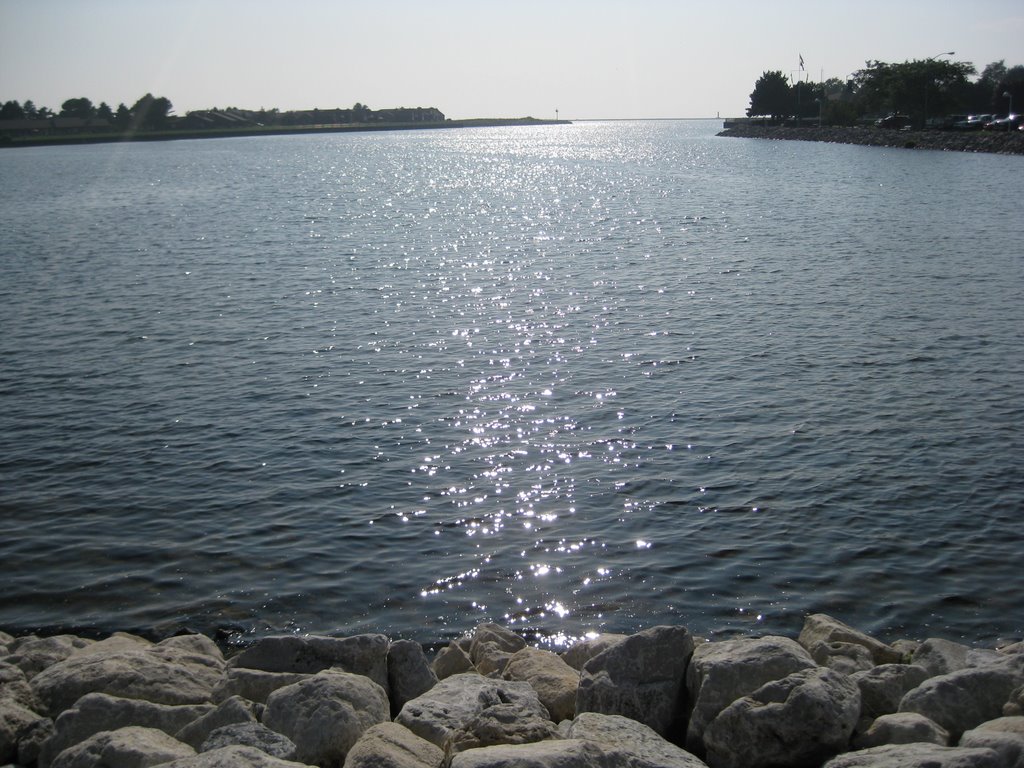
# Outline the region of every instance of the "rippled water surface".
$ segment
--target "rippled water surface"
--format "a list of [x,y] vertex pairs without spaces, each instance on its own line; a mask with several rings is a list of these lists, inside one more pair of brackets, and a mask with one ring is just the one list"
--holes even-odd
[[56,627],[382,632],[427,641],[444,639],[488,618],[553,639],[674,622],[711,635],[795,631],[808,611],[825,611],[885,637],[1019,638],[1024,632],[1024,340],[1024,161],[1020,158],[715,138],[715,122],[637,122],[43,148],[0,151],[0,563],[0,625],[10,630]]

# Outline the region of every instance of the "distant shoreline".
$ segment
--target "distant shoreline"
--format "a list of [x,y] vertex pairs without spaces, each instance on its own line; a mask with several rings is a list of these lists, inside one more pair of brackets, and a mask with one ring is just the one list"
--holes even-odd
[[115,133],[34,136],[0,139],[0,148],[33,147],[85,144],[165,141],[266,136],[287,136],[334,133],[448,129],[486,127],[557,125],[569,125],[572,121],[529,118],[480,118],[435,122],[387,123],[357,123],[303,126],[277,126],[213,129],[157,131],[131,134]]
[[856,145],[965,152],[976,152],[1013,155],[1024,155],[1024,132],[999,132],[983,131],[971,132],[930,130],[926,131],[907,131],[870,127],[767,126],[735,124],[717,133],[721,137],[753,138],[760,139],[813,141]]

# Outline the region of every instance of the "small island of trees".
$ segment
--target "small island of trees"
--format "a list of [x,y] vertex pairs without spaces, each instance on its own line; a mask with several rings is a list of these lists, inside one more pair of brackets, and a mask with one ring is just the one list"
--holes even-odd
[[918,128],[943,127],[943,122],[949,115],[982,113],[1007,114],[1024,106],[1024,66],[1007,67],[1002,60],[987,65],[978,77],[974,64],[941,58],[952,54],[940,54],[936,57],[894,64],[880,61],[868,61],[863,69],[856,71],[847,79],[832,78],[816,83],[807,81],[803,69],[794,77],[788,77],[781,71],[765,71],[755,83],[747,113],[749,118],[760,118],[779,123],[790,121],[811,121],[825,125],[850,126],[888,114],[897,113],[907,116],[912,126]]

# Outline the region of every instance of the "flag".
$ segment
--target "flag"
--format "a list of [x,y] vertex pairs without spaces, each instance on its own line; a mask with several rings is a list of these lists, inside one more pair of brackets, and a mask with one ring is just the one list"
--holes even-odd
[[804,60],[801,53],[800,53],[799,58],[799,68],[800,70],[804,70],[805,68],[804,64]]

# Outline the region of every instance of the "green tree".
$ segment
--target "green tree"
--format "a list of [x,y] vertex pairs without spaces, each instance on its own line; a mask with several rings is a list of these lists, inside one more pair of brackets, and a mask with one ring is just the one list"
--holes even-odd
[[357,101],[352,108],[352,117],[355,122],[367,122],[371,111],[369,107]]
[[117,127],[123,130],[127,130],[131,124],[131,113],[127,106],[123,103],[120,103],[114,115],[114,122]]
[[765,71],[755,84],[754,90],[750,95],[750,105],[747,110],[747,116],[771,116],[773,120],[780,120],[791,114],[793,102],[793,92],[787,79],[781,71]]
[[1017,65],[1008,69],[996,87],[998,111],[1002,113],[1010,111],[1010,102],[1012,99],[1013,111],[1018,114],[1024,112],[1024,66]]
[[27,119],[35,119],[38,115],[38,111],[33,101],[31,100],[27,100],[23,103],[22,108]]
[[0,119],[11,120],[25,118],[25,113],[23,107],[15,100],[11,100],[3,103],[0,107]]
[[67,99],[61,106],[60,116],[77,118],[88,119],[94,116],[96,111],[90,99],[83,97]]
[[112,121],[114,116],[112,109],[106,102],[101,102],[96,111],[96,116],[101,119]]
[[172,107],[171,101],[164,97],[154,97],[151,93],[147,93],[130,108],[132,129],[159,130],[166,127]]
[[853,74],[863,113],[901,112],[908,115],[920,127],[929,118],[946,114],[969,102],[971,86],[968,77],[974,75],[976,70],[971,63],[932,58],[894,64],[878,61],[868,61],[866,67]]

